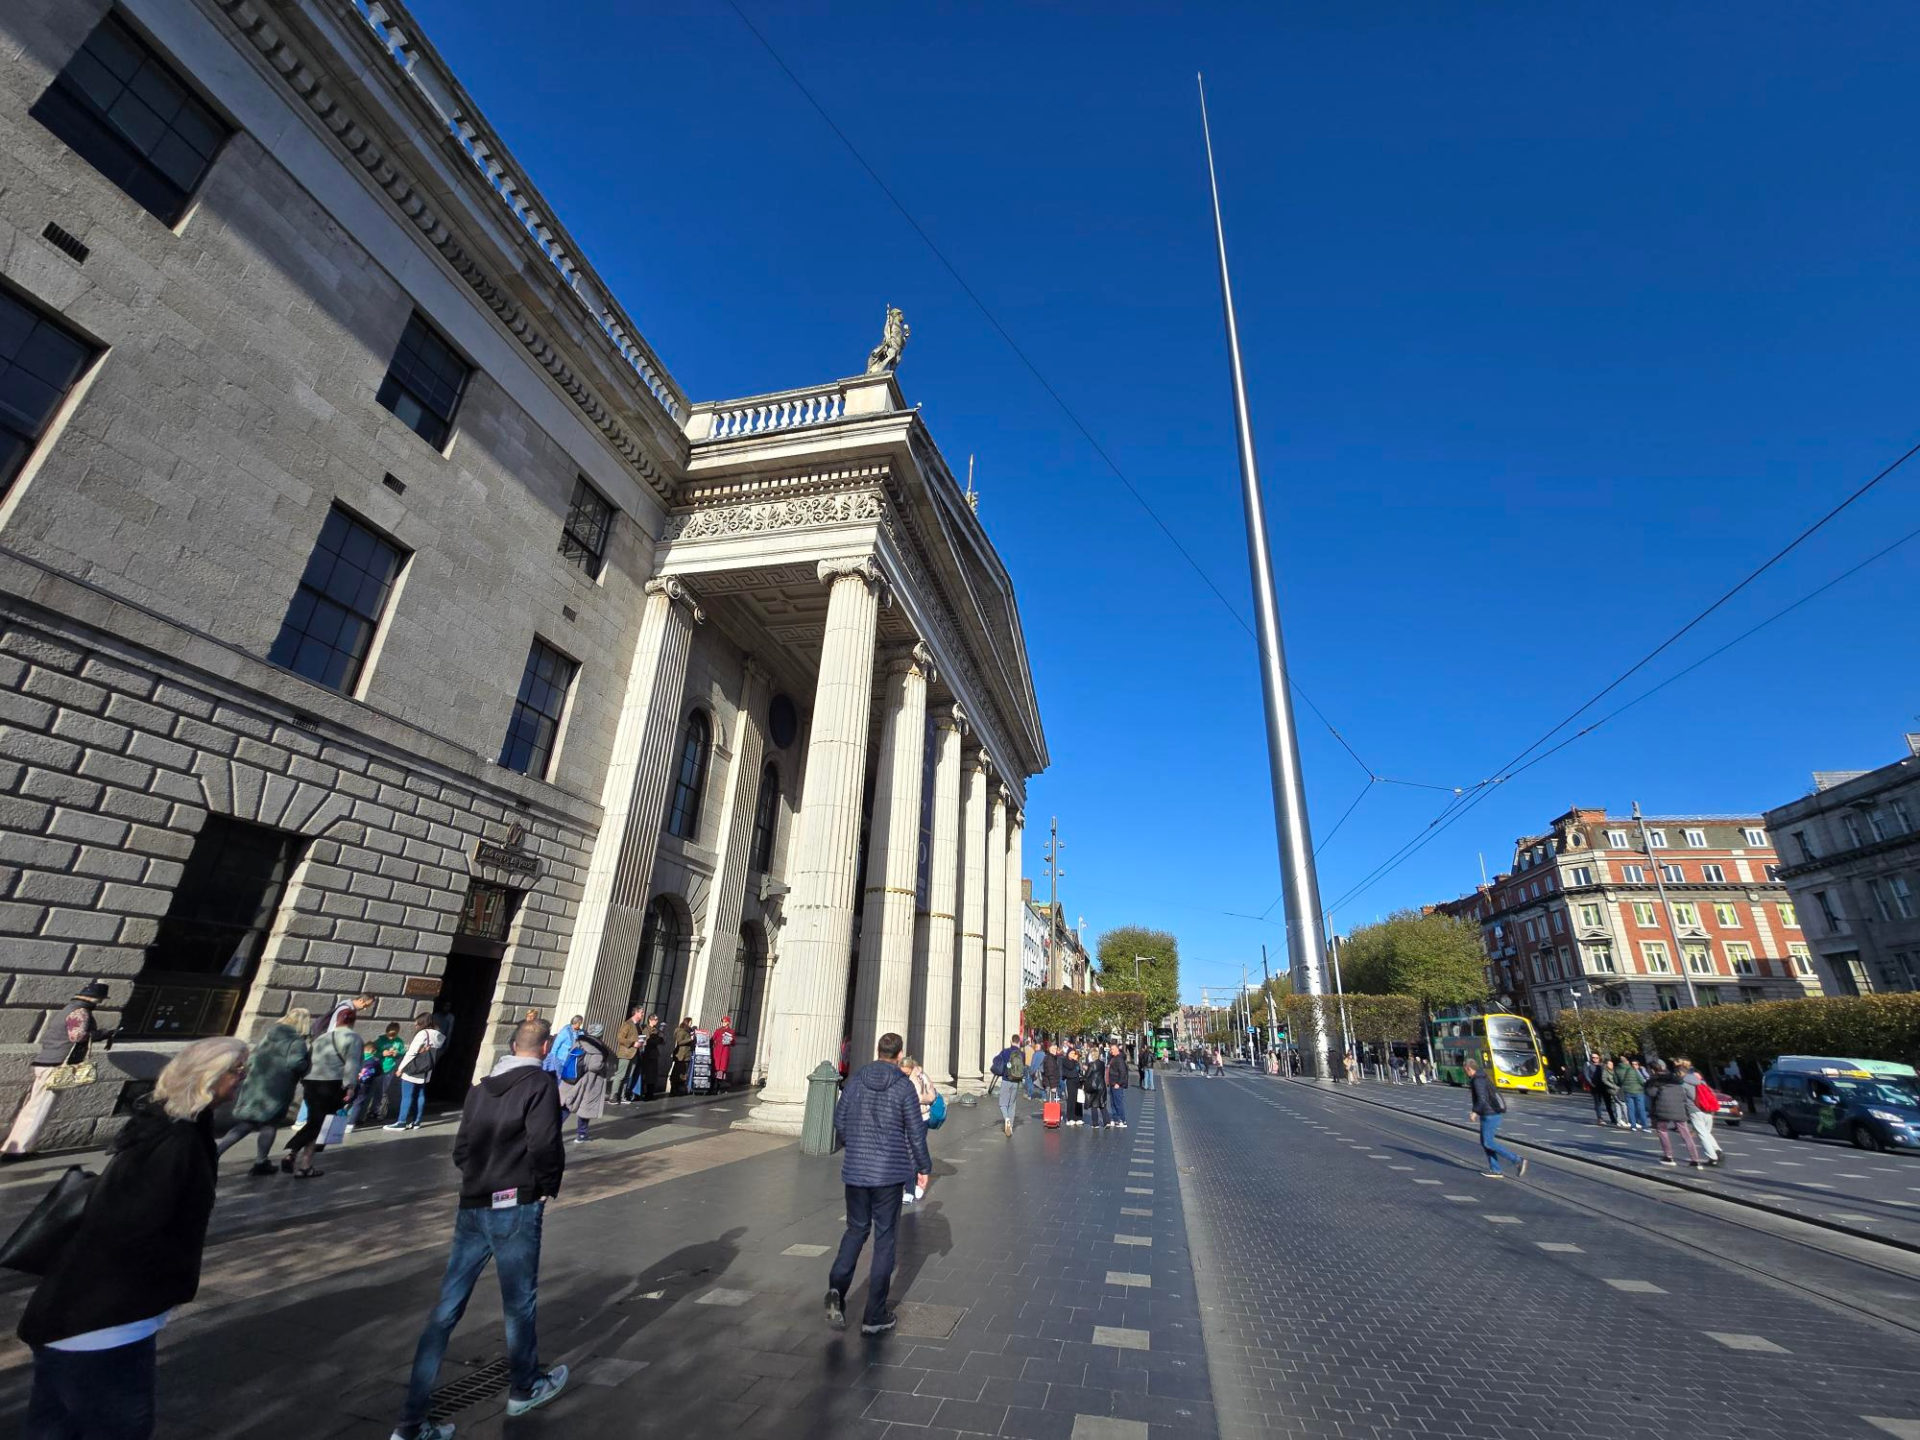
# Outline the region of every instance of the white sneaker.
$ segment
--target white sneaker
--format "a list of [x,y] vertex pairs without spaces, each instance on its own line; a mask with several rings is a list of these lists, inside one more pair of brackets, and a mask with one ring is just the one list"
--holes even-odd
[[397,1122],[381,1127],[387,1131],[403,1131],[409,1128],[407,1125]]
[[519,1416],[543,1405],[556,1397],[566,1386],[569,1376],[568,1368],[564,1365],[557,1365],[537,1379],[529,1396],[523,1399],[508,1398],[506,1412],[509,1417]]
[[395,1429],[389,1440],[452,1440],[455,1428],[453,1424],[427,1421],[423,1423],[411,1438],[400,1429]]

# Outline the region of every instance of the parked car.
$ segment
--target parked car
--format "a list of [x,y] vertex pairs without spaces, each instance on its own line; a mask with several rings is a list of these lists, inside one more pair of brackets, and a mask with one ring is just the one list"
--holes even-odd
[[1717,1123],[1734,1127],[1738,1127],[1746,1116],[1739,1099],[1715,1086],[1712,1091],[1718,1101],[1720,1107],[1715,1116]]

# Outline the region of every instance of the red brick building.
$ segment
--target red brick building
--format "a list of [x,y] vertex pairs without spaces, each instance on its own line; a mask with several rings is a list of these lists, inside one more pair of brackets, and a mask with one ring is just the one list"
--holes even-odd
[[1546,832],[1517,840],[1512,869],[1465,897],[1433,908],[1481,924],[1493,994],[1540,1024],[1572,1006],[1576,988],[1580,1004],[1645,1010],[1818,995],[1822,991],[1770,837],[1760,816],[1611,818],[1604,809],[1573,809],[1553,821]]

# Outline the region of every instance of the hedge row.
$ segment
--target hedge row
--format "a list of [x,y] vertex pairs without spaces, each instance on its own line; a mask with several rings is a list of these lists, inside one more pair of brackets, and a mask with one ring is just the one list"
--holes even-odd
[[1727,1060],[1768,1061],[1782,1054],[1823,1055],[1920,1063],[1920,994],[1891,994],[1694,1007],[1655,1014],[1586,1008],[1560,1011],[1556,1023],[1570,1049],[1581,1037],[1609,1052],[1655,1053],[1666,1056],[1684,1055],[1700,1064],[1722,1064]]
[[1098,992],[1083,994],[1074,990],[1037,988],[1026,991],[1024,1014],[1027,1030],[1057,1037],[1134,1034],[1140,1032],[1146,1012],[1146,996],[1137,992]]

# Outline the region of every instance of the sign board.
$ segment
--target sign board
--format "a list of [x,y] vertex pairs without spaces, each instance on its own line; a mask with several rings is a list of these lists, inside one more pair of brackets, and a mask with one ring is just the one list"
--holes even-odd
[[476,864],[494,869],[527,876],[537,876],[542,868],[539,858],[524,846],[525,826],[517,823],[511,829],[505,842],[498,844],[482,840],[476,843],[472,858]]
[[713,1060],[710,1032],[696,1031],[689,1075],[689,1088],[692,1093],[710,1093],[713,1088]]
[[432,976],[408,976],[403,983],[402,996],[410,998],[434,999],[440,995],[442,986],[441,978]]

